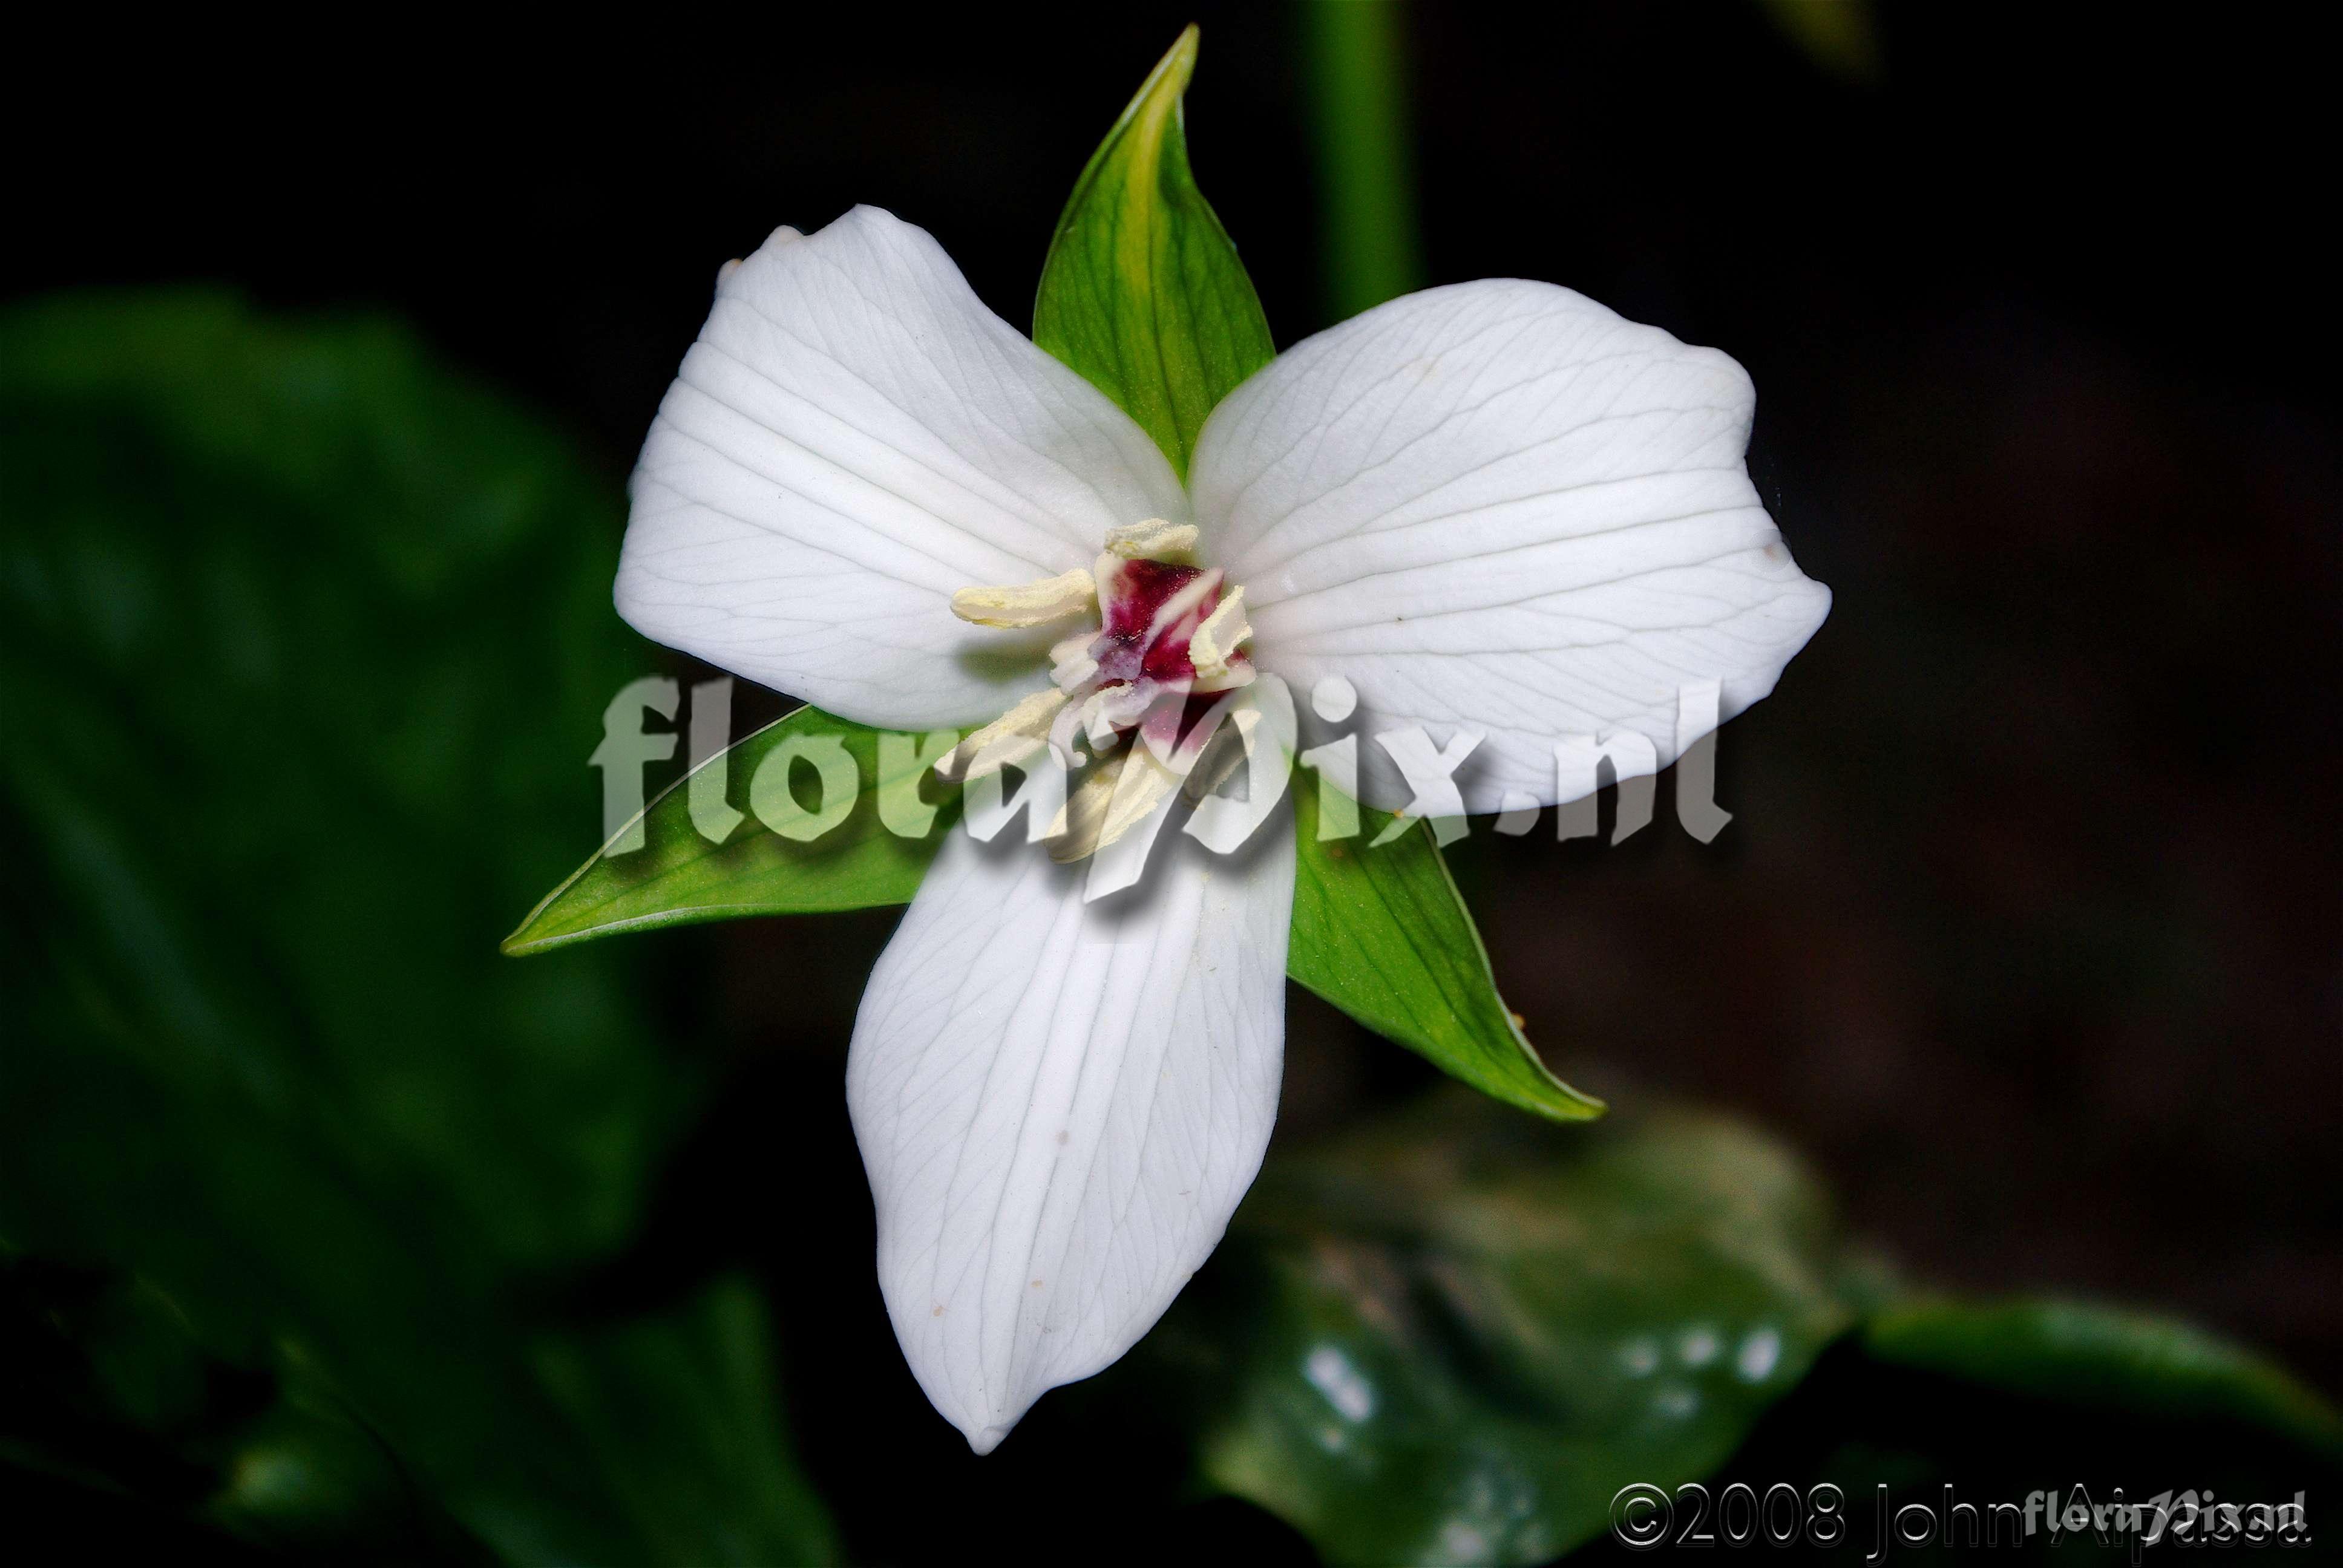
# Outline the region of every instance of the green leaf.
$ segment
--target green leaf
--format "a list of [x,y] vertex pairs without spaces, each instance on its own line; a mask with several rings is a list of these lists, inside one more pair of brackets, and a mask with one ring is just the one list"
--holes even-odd
[[[1721,1507],[1728,1492],[1745,1488],[1753,1500],[1785,1486],[1806,1499],[1824,1483],[1837,1492],[1850,1562],[1874,1552],[1895,1512],[1917,1503],[1938,1517],[1936,1546],[1898,1549],[1893,1555],[1916,1563],[1959,1563],[1974,1558],[2029,1563],[2143,1560],[2128,1533],[2110,1532],[2106,1543],[2023,1527],[2024,1507],[2056,1497],[2061,1513],[2072,1502],[2181,1507],[2165,1519],[2165,1547],[2207,1543],[2219,1532],[2201,1519],[2184,1539],[2177,1520],[2208,1494],[2242,1508],[2331,1494],[2343,1475],[2333,1411],[2268,1361],[2165,1318],[2054,1302],[1976,1303],[1920,1298],[1878,1307],[1863,1332],[1835,1344],[1795,1392],[1769,1412],[1738,1453],[1704,1483]],[[1957,1522],[1945,1513],[1953,1499],[1967,1506]],[[1724,1518],[1714,1510],[1704,1523],[1716,1533]]]
[[1385,846],[1369,847],[1393,818],[1359,807],[1362,831],[1354,837],[1319,841],[1320,790],[1297,778],[1293,791],[1299,849],[1288,975],[1364,1025],[1413,1050],[1453,1076],[1500,1101],[1554,1120],[1582,1121],[1602,1114],[1604,1103],[1564,1083],[1546,1068],[1496,991],[1488,956],[1427,824],[1420,824]]
[[[375,321],[281,324],[214,295],[54,299],[0,314],[0,683],[32,744],[0,748],[0,822],[13,850],[0,915],[0,1231],[28,1254],[101,1264],[166,1299],[199,1357],[280,1390],[290,1436],[236,1449],[222,1516],[284,1522],[322,1556],[361,1555],[383,1477],[346,1463],[361,1450],[507,1561],[655,1561],[669,1541],[722,1539],[751,1561],[819,1561],[830,1541],[818,1504],[634,1487],[584,1412],[622,1398],[651,1427],[687,1432],[709,1411],[720,1322],[554,1316],[543,1286],[611,1254],[629,1237],[702,1090],[652,1023],[650,984],[621,947],[514,966],[494,952],[503,923],[568,864],[593,809],[582,741],[642,655],[608,609],[619,521],[611,492],[552,433],[434,364],[408,334]],[[771,1475],[793,1464],[771,1411],[749,1403],[723,1417],[737,1473]],[[591,1398],[549,1376],[545,1346],[606,1331],[667,1350],[585,1365]],[[328,1404],[364,1442],[327,1442],[300,1409]]]
[[1851,1319],[1836,1286],[1836,1247],[1826,1207],[1812,1179],[1781,1149],[1731,1122],[1686,1113],[1623,1117],[1568,1131],[1516,1116],[1454,1090],[1411,1111],[1322,1147],[1272,1158],[1212,1263],[1144,1347],[1144,1369],[1189,1403],[1202,1473],[1212,1485],[1265,1506],[1302,1531],[1332,1564],[1542,1563],[1604,1531],[1614,1493],[1634,1480],[1671,1487],[1716,1467]]
[[[0,1461],[41,1475],[49,1484],[45,1508],[63,1513],[80,1493],[154,1503],[144,1529],[200,1542],[222,1533],[287,1553],[357,1551],[366,1562],[493,1562],[485,1546],[446,1514],[376,1433],[356,1421],[346,1402],[297,1359],[272,1370],[236,1365],[197,1342],[184,1311],[152,1284],[102,1268],[28,1257],[0,1243],[0,1382],[11,1394],[0,1406]],[[17,1511],[10,1528],[40,1538],[42,1521]],[[87,1523],[58,1517],[49,1523],[87,1540]],[[216,1539],[199,1561],[221,1554]]]
[[653,1561],[678,1563],[757,1563],[830,1560],[837,1555],[821,1506],[786,1450],[772,1440],[784,1422],[771,1394],[774,1380],[763,1303],[754,1289],[739,1280],[722,1280],[671,1316],[623,1324],[548,1344],[539,1354],[538,1366],[577,1427],[585,1433]]
[[[1819,1186],[1791,1155],[1741,1124],[1684,1111],[1634,1111],[1565,1132],[1448,1089],[1410,1111],[1327,1143],[1274,1152],[1214,1258],[1102,1393],[1115,1409],[1154,1408],[1186,1432],[1203,1483],[1265,1507],[1301,1531],[1329,1563],[1529,1563],[1559,1555],[1604,1534],[1621,1486],[1705,1484],[1704,1518],[1679,1499],[1675,1524],[1716,1535],[1732,1523],[1714,1511],[1728,1484],[1757,1497],[1829,1483],[1855,1557],[1874,1543],[1877,1493],[1940,1508],[1948,1484],[1971,1506],[2023,1506],[2030,1490],[2086,1484],[2097,1501],[2196,1487],[2238,1503],[2284,1503],[2343,1474],[2333,1407],[2261,1357],[2165,1319],[2057,1302],[1975,1304],[1906,1296],[1878,1262],[1844,1251]],[[2014,1561],[2065,1561],[2052,1540],[2004,1541]]]
[[2278,1366],[2240,1347],[2171,1319],[2068,1301],[2017,1301],[1984,1303],[1933,1299],[1896,1305],[1875,1315],[1865,1326],[1863,1347],[1872,1359],[1955,1378],[1999,1391],[2118,1414],[2189,1422],[2226,1421],[2278,1434],[2334,1459],[2343,1459],[2343,1413]]
[[1189,26],[1148,77],[1089,162],[1058,223],[1035,303],[1035,343],[1102,389],[1152,437],[1184,478],[1197,435],[1220,399],[1274,357],[1274,346],[1256,293],[1230,237],[1195,185],[1188,160],[1182,101],[1194,67],[1199,29]]
[[[924,773],[910,745],[883,749],[881,732],[803,707],[737,743],[703,767],[728,770],[729,799],[745,813],[720,845],[703,834],[692,821],[689,777],[676,783],[650,802],[637,819],[646,839],[641,848],[618,852],[624,831],[543,900],[503,945],[508,955],[539,952],[621,931],[757,915],[837,911],[909,902],[958,809],[957,790],[948,791],[925,834],[916,838],[898,835],[881,820],[880,796],[918,789]],[[852,760],[862,789],[843,822],[802,843],[771,830],[745,808],[759,766],[783,743],[815,737],[837,737]]]

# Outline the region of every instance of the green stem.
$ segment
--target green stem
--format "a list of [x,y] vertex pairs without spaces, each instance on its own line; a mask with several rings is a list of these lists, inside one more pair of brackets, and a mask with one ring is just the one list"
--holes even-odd
[[1418,238],[1412,137],[1403,62],[1405,14],[1401,0],[1306,0],[1302,9],[1313,137],[1320,176],[1326,304],[1338,320],[1422,286],[1423,266]]

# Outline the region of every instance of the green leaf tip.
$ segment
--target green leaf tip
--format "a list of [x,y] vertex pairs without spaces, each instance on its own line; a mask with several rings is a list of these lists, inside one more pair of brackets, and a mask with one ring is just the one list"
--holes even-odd
[[1099,387],[1151,435],[1183,477],[1198,434],[1213,407],[1235,387],[1274,357],[1274,346],[1256,293],[1224,228],[1195,184],[1186,149],[1183,97],[1193,73],[1200,33],[1192,24],[1157,64],[1089,161],[1056,226],[1036,300],[1033,336],[1038,345]]
[[[915,749],[890,759],[880,732],[806,706],[758,730],[694,769],[725,769],[729,799],[755,797],[755,779],[766,759],[793,739],[841,743],[853,764],[860,792],[843,821],[811,841],[795,841],[749,818],[737,823],[719,844],[705,835],[693,819],[690,774],[673,782],[540,902],[500,946],[506,955],[528,956],[621,932],[760,915],[835,912],[909,902],[958,810],[957,795],[936,803],[925,833],[912,838],[886,826],[881,796],[918,790],[921,769]],[[622,849],[639,831],[637,847]]]
[[1499,995],[1486,950],[1434,839],[1424,822],[1382,848],[1371,847],[1392,816],[1356,807],[1364,831],[1352,838],[1321,841],[1316,832],[1322,809],[1316,789],[1294,790],[1299,852],[1288,973],[1293,980],[1375,1031],[1403,1045],[1482,1093],[1551,1121],[1578,1122],[1602,1116],[1604,1102],[1567,1084],[1547,1068]]
[[1201,36],[1201,25],[1192,22],[1183,29],[1141,85],[1124,112],[1125,120],[1152,105],[1159,117],[1166,106],[1175,106],[1192,79]]

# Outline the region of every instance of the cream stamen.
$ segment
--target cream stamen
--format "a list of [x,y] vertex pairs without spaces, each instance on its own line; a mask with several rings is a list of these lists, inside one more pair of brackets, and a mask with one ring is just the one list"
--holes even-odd
[[1089,571],[1077,568],[1059,576],[1026,585],[966,588],[954,593],[950,606],[953,615],[971,623],[999,628],[1018,628],[1040,626],[1092,612],[1097,586]]
[[1157,760],[1145,746],[1133,746],[1099,766],[1078,786],[1051,825],[1047,837],[1052,859],[1063,863],[1081,859],[1112,844],[1140,825],[1180,786],[1180,777]]
[[1195,524],[1173,524],[1164,519],[1155,518],[1111,528],[1105,538],[1108,553],[1128,559],[1143,558],[1190,565],[1201,534]]
[[1189,655],[1200,680],[1208,680],[1229,672],[1229,657],[1253,634],[1242,609],[1243,589],[1241,586],[1230,590],[1192,633]]
[[1046,744],[1051,723],[1069,700],[1065,693],[1053,689],[1030,695],[1000,719],[970,734],[935,765],[935,770],[948,781],[960,782],[989,775],[1031,758]]

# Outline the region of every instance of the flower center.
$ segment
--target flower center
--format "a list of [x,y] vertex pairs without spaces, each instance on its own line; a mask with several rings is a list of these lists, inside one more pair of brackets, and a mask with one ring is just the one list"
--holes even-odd
[[[1211,727],[1196,725],[1196,700],[1232,691],[1253,680],[1242,588],[1226,584],[1221,571],[1195,564],[1196,527],[1151,519],[1111,529],[1094,568],[1026,585],[961,589],[951,599],[954,615],[976,624],[1011,629],[1080,619],[1088,625],[1051,648],[1053,689],[1037,693],[964,740],[938,768],[950,778],[972,779],[1025,760],[1047,745],[1070,767],[1097,756],[1102,765],[1076,792],[1071,829],[1052,849],[1062,859],[1089,853],[1131,826],[1133,801],[1151,809],[1184,775]],[[1112,794],[1114,815],[1084,833],[1080,808],[1084,795]],[[1136,734],[1146,742],[1114,755]],[[1147,772],[1123,778],[1136,765]]]

